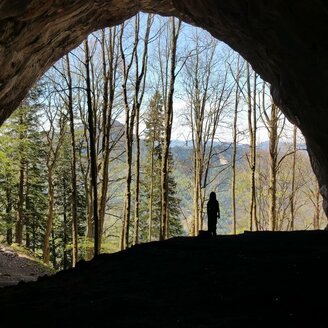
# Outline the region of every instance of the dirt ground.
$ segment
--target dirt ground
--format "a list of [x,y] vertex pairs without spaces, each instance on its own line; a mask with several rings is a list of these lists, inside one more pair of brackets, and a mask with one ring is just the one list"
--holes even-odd
[[29,281],[36,281],[38,277],[42,276],[46,274],[49,275],[50,271],[38,263],[31,257],[27,255],[17,251],[11,247],[0,244],[0,287],[15,285],[22,281],[28,282]]
[[231,328],[236,327],[328,327],[327,308],[328,287],[327,283],[328,271],[328,231],[303,232],[270,232],[248,233],[236,236],[220,236],[211,239],[201,238],[176,238],[161,242],[154,242],[133,247],[125,251],[112,254],[103,254],[88,262],[79,262],[76,268],[47,277],[40,278],[37,282],[20,283],[19,285],[0,289],[0,322],[37,327],[53,326],[62,327],[74,326],[85,327],[196,327],[200,328],[219,327]]

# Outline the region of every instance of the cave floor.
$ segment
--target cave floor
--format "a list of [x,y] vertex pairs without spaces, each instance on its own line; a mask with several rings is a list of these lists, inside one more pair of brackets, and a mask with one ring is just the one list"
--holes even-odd
[[236,236],[220,236],[210,239],[195,237],[180,237],[161,242],[154,242],[135,246],[125,251],[112,254],[103,254],[88,262],[80,261],[75,269],[60,272],[52,276],[39,278],[37,282],[20,283],[19,285],[0,289],[0,323],[12,323],[16,327],[20,322],[28,327],[54,326],[61,327],[75,326],[86,327],[203,327],[328,327],[327,307],[328,291],[328,231],[300,231],[298,232],[265,232],[247,233]]

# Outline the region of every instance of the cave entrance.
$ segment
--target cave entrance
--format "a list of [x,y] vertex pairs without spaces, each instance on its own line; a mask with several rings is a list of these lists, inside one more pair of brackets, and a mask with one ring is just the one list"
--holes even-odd
[[[54,266],[66,268],[74,254],[64,249],[85,235],[83,256],[90,257],[92,253],[93,221],[93,199],[91,175],[91,143],[96,145],[97,212],[100,221],[103,251],[111,251],[135,243],[182,235],[197,235],[199,230],[207,229],[206,203],[210,192],[215,191],[221,206],[221,217],[217,230],[218,234],[237,233],[247,230],[290,230],[322,227],[323,221],[319,192],[299,130],[294,130],[271,99],[269,87],[241,56],[206,32],[171,18],[140,14],[121,25],[93,33],[82,44],[58,61],[40,80],[13,116],[4,124],[1,144],[5,145],[11,135],[11,149],[4,148],[4,157],[15,163],[16,170],[6,172],[8,180],[4,192],[12,187],[9,176],[17,176],[17,193],[12,193],[8,199],[6,208],[15,207],[21,221],[15,222],[9,214],[5,231],[8,241],[26,242],[33,249],[44,236],[49,244],[43,251]],[[173,120],[167,164],[169,178],[167,186],[169,199],[167,232],[163,231],[161,211],[163,155],[170,124]],[[173,111],[169,117],[170,96]],[[52,253],[62,253],[59,260]],[[93,129],[90,129],[90,111]],[[56,246],[56,241],[65,246]],[[317,215],[309,217],[311,211]],[[89,138],[92,132],[94,141]]]
[[[162,2],[126,2],[124,7],[90,2],[54,5],[48,2],[42,6],[21,1],[19,5],[5,1],[1,8],[2,42],[7,46],[2,48],[1,65],[0,115],[2,123],[17,106],[33,83],[60,57],[78,45],[90,32],[106,26],[112,26],[126,20],[140,10],[146,12],[153,12],[180,17],[185,21],[206,29],[219,39],[224,41],[242,54],[265,80],[271,83],[271,93],[274,100],[292,122],[300,128],[304,134],[314,169],[321,187],[315,190],[316,205],[319,201],[319,191],[326,199],[326,170],[327,166],[324,119],[324,96],[321,101],[317,95],[322,86],[326,72],[324,63],[326,58],[322,46],[322,37],[327,29],[325,10],[318,5],[305,9],[303,5],[277,4],[238,1],[233,4],[213,4],[200,6],[197,1],[177,4]],[[60,85],[56,85],[56,80],[60,79],[70,86],[70,77],[61,75],[59,67],[54,75],[54,93],[60,91]],[[52,117],[50,112],[50,119],[54,119],[56,123],[65,126],[69,120],[69,115]],[[90,61],[90,85],[86,88],[82,85],[75,85],[73,90],[92,89],[93,72]],[[93,100],[102,95],[90,91],[89,97],[85,98],[85,104],[93,106]],[[87,58],[92,58],[97,38],[89,41]],[[253,96],[254,108],[263,104],[263,108],[269,106],[269,100],[260,100]],[[20,192],[24,192],[26,173],[21,170],[20,177]],[[22,104],[26,107],[36,104],[33,98],[39,92],[36,90],[29,102]],[[79,60],[73,53],[69,65],[78,66]],[[100,147],[106,139],[105,132],[96,141]],[[43,103],[50,109],[54,106],[46,96]],[[129,60],[133,59],[131,52],[126,57],[126,69],[129,69]],[[288,217],[284,204],[280,204],[284,218]],[[236,61],[230,61],[229,71],[234,71]],[[80,145],[81,154],[92,150]],[[107,41],[105,57],[110,49],[110,43],[105,35]],[[252,81],[260,81],[259,77],[253,72]],[[46,232],[50,237],[52,224],[47,226]],[[229,79],[231,83],[236,82],[237,73]],[[304,22],[303,15],[306,9],[309,19]],[[257,221],[253,218],[251,222],[252,228],[256,227]],[[221,155],[219,164],[224,165],[225,158]],[[198,228],[202,228],[202,218],[197,221]],[[276,110],[274,104],[271,104],[270,114]],[[134,89],[138,83],[130,84],[125,85]],[[79,123],[84,124],[89,118],[85,117]],[[252,85],[248,94],[255,94]],[[67,62],[60,68],[68,70]],[[22,211],[21,200],[16,207]],[[95,115],[93,118],[95,123],[100,116]],[[139,57],[141,70],[143,56]],[[75,238],[76,242],[78,233],[75,226]],[[53,126],[49,123],[43,126],[47,128]],[[86,67],[85,63],[80,61],[81,67]],[[76,112],[82,108],[77,107],[72,110]],[[20,158],[22,164],[26,164],[24,158]],[[59,96],[57,105],[63,100]],[[118,132],[121,127],[113,126]],[[279,227],[272,225],[273,231]],[[101,63],[102,52],[98,59]],[[126,104],[131,105],[131,101],[127,100]],[[81,195],[75,195],[77,201]],[[19,236],[22,230],[18,226]],[[188,85],[181,83],[181,88]],[[198,204],[200,209],[205,204]],[[312,66],[304,64],[313,62]],[[191,65],[189,71],[196,67]],[[212,49],[203,45],[204,49]],[[67,97],[75,97],[73,93]],[[99,171],[104,168],[100,164]],[[251,211],[256,214],[256,208]],[[129,231],[129,225],[124,230]],[[125,50],[119,47],[118,51]],[[101,43],[100,34],[98,38]],[[67,180],[63,178],[62,183]]]

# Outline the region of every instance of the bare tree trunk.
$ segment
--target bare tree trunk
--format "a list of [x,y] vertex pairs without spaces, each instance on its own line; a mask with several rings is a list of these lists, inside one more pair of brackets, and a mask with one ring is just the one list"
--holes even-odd
[[12,218],[12,197],[10,187],[8,187],[8,183],[7,182],[6,193],[6,221],[7,225],[6,234],[6,242],[10,245],[12,244],[13,240]]
[[[198,205],[197,198],[198,192],[197,173],[197,169],[196,148],[196,137],[195,139],[196,131],[196,125],[194,121],[194,114],[193,107],[191,104],[190,109],[190,118],[191,122],[190,123],[192,139],[193,153],[193,200],[192,221],[192,234],[193,236],[197,236],[199,230],[198,223]],[[194,96],[194,91],[193,94]]]
[[267,112],[267,109],[265,105],[264,97],[265,91],[265,82],[263,82],[263,100],[262,111],[265,118],[264,122],[269,134],[269,226],[270,230],[274,231],[282,229],[282,221],[278,223],[277,206],[277,178],[280,165],[283,160],[289,154],[286,154],[280,158],[278,162],[278,148],[279,140],[284,124],[279,132],[279,124],[280,112],[278,107],[274,104],[272,98],[270,107],[271,111],[269,115]]
[[101,185],[101,190],[99,204],[99,249],[101,249],[102,237],[103,233],[105,216],[107,199],[108,181],[109,154],[109,145],[111,125],[111,114],[107,111],[111,112],[111,108],[109,105],[109,82],[110,70],[113,68],[110,66],[107,73],[106,55],[105,44],[105,30],[102,30],[101,46],[102,50],[102,64],[103,68],[102,72],[103,78],[103,101],[102,108],[102,132],[103,136],[102,141],[102,160],[101,167],[102,171],[101,174],[102,178]]
[[89,135],[90,149],[91,171],[91,181],[90,185],[92,190],[93,200],[93,211],[94,233],[94,256],[99,255],[99,231],[98,208],[98,204],[97,181],[97,158],[95,141],[95,129],[94,112],[92,104],[91,88],[90,73],[90,68],[89,64],[90,60],[89,52],[88,39],[86,39],[84,43],[85,58],[86,80],[87,105],[88,109],[88,123]]
[[47,224],[44,238],[43,253],[43,260],[45,264],[49,265],[49,259],[50,255],[49,250],[49,242],[52,229],[53,222],[54,202],[54,196],[53,175],[53,170],[51,166],[49,166],[48,169],[47,179],[48,185],[48,207]]
[[297,140],[297,128],[294,124],[293,133],[293,153],[292,172],[291,192],[290,199],[290,216],[291,214],[290,221],[290,230],[294,231],[295,215],[295,194],[296,190],[295,186],[296,170],[296,164]]
[[318,184],[315,193],[315,206],[314,223],[313,221],[314,229],[318,230],[319,228],[320,230],[320,215],[321,211],[320,194],[320,188]]
[[[24,191],[25,169],[25,159],[23,154],[24,152],[22,148],[23,148],[24,132],[20,130],[19,136],[20,146],[21,150],[20,148],[19,179],[18,201],[17,206],[17,218],[15,228],[15,242],[22,245],[23,235],[24,212],[23,206],[24,204]],[[20,113],[19,120],[19,124],[22,126],[24,123],[23,113]]]
[[55,270],[57,269],[57,264],[56,257],[57,259],[56,249],[55,236],[54,229],[51,230],[51,235],[52,239],[51,237],[52,245],[51,249],[52,251],[52,265]]
[[102,130],[103,134],[102,149],[102,175],[101,191],[99,207],[99,250],[101,247],[102,237],[104,229],[104,224],[107,200],[109,173],[109,159],[111,150],[110,145],[110,137],[112,125],[112,115],[116,85],[116,76],[118,64],[118,57],[115,52],[116,44],[116,27],[109,29],[109,35],[108,39],[109,41],[108,60],[109,64],[107,70],[106,59],[105,34],[104,29],[102,32],[102,39],[101,43],[102,51],[103,75],[103,99]]
[[254,156],[254,150],[253,148],[255,143],[254,142],[254,128],[252,120],[252,110],[253,112],[252,105],[252,96],[251,92],[250,73],[250,66],[248,62],[246,66],[247,76],[247,93],[248,101],[247,99],[248,107],[248,124],[250,139],[250,154],[249,165],[251,170],[250,183],[250,195],[249,218],[249,226],[250,232],[254,230],[254,206],[255,198],[254,200],[255,190],[255,168],[253,154]]
[[226,85],[226,79],[227,75],[225,75],[224,80],[216,80],[221,87],[217,86],[217,91],[213,91],[212,82],[212,70],[216,68],[213,59],[215,57],[217,46],[216,42],[212,42],[210,46],[207,42],[205,47],[209,49],[204,50],[204,46],[201,37],[197,34],[195,38],[195,47],[193,50],[194,55],[189,58],[186,65],[186,72],[185,89],[188,96],[188,105],[190,108],[190,125],[193,149],[193,181],[194,185],[193,196],[193,234],[197,235],[198,231],[203,229],[204,224],[204,203],[205,201],[208,175],[213,153],[213,146],[221,112],[225,101]]
[[68,102],[67,106],[70,126],[71,144],[71,180],[72,196],[71,200],[72,220],[72,236],[73,244],[72,261],[72,265],[74,268],[78,259],[78,229],[77,206],[77,187],[76,164],[76,155],[75,148],[76,150],[75,133],[74,119],[73,106],[73,96],[72,81],[69,56],[67,53],[66,57],[68,93]]
[[133,133],[130,133],[131,129],[129,125],[130,123],[130,119],[134,122],[134,113],[132,113],[130,118],[129,109],[125,106],[126,110],[125,132],[126,162],[126,185],[124,205],[123,214],[123,221],[121,239],[121,248],[122,250],[128,247],[129,241],[130,214],[131,210],[131,192],[132,170],[132,153],[133,137]]
[[136,111],[136,129],[135,133],[136,137],[136,151],[135,172],[135,199],[134,220],[134,233],[133,244],[135,245],[139,243],[139,221],[140,193],[140,139],[139,130],[140,116],[140,112],[139,105]]
[[256,188],[256,153],[257,131],[257,114],[256,116],[257,110],[256,96],[257,94],[257,74],[254,70],[254,75],[253,96],[253,136],[252,157],[252,189],[253,197],[252,195],[253,201],[253,210],[252,212],[253,216],[252,220],[255,225],[256,232],[257,230],[258,232],[257,210]]
[[202,216],[200,205],[201,198],[202,174],[203,159],[202,148],[203,125],[204,119],[204,108],[201,104],[200,96],[200,90],[198,82],[199,80],[198,73],[199,75],[199,52],[197,48],[196,53],[195,71],[194,72],[195,76],[194,99],[194,108],[193,115],[194,113],[195,133],[195,147],[194,151],[195,161],[195,183],[194,190],[195,220],[195,229],[196,227],[195,235],[197,235],[201,227],[201,214]]
[[27,160],[25,164],[26,166],[26,185],[25,204],[25,224],[26,228],[25,233],[25,244],[28,249],[31,247],[30,227],[31,222],[30,217],[30,210],[29,187],[29,180],[28,182],[29,174],[29,167],[28,162]]
[[237,63],[236,84],[235,99],[234,108],[233,131],[233,146],[232,169],[232,188],[231,186],[232,192],[232,215],[233,229],[233,233],[236,234],[237,232],[237,228],[236,205],[236,162],[237,140],[237,128],[238,110],[240,94],[239,84],[240,76],[240,56],[238,55]]
[[[45,111],[50,127],[46,132],[46,136],[48,147],[46,163],[47,169],[48,196],[48,205],[47,224],[44,238],[43,253],[43,261],[47,264],[49,264],[49,242],[52,229],[54,213],[54,193],[53,174],[58,156],[59,151],[63,141],[66,121],[61,112],[59,113],[59,108],[56,108],[56,112],[53,112],[52,106],[49,102],[48,107]],[[60,114],[59,121],[59,128],[60,126],[59,134],[57,131],[56,133],[55,124],[58,113]]]
[[196,236],[198,232],[202,227],[202,211],[201,207],[202,199],[202,191],[201,193],[203,170],[202,172],[204,157],[202,140],[203,142],[203,134],[204,114],[205,106],[202,106],[201,95],[200,85],[199,87],[200,74],[206,74],[209,72],[199,72],[199,48],[198,44],[199,40],[197,37],[196,43],[195,62],[193,62],[194,69],[192,71],[192,78],[194,86],[192,91],[191,110],[192,119],[190,120],[194,123],[194,127],[192,127],[193,149],[194,163],[194,188],[193,199],[194,227],[194,235]]
[[63,178],[63,268],[65,271],[68,267],[68,265],[67,246],[67,204],[66,185],[66,181],[64,177]]
[[154,183],[154,138],[152,138],[152,145],[150,149],[151,153],[150,161],[151,159],[150,168],[151,166],[150,179],[151,177],[150,184],[149,203],[149,208],[148,227],[148,241],[150,242],[152,239],[152,231],[153,211],[153,203]]
[[[140,109],[145,89],[145,83],[147,70],[148,48],[148,44],[151,26],[153,21],[153,15],[148,15],[147,21],[147,25],[144,37],[143,49],[142,62],[142,66],[139,72],[139,66],[138,51],[135,52],[136,73],[135,96],[134,104],[136,108],[135,112],[136,118],[136,156],[135,173],[136,177],[135,186],[135,205],[134,216],[135,214],[134,223],[134,244],[137,244],[139,241],[139,225],[140,215],[139,211],[140,203],[140,137],[139,133],[140,117]],[[137,29],[139,34],[139,18],[137,21]]]
[[[94,252],[94,245],[90,246],[94,240],[94,233],[93,212],[93,201],[91,185],[89,189],[90,173],[90,164],[88,160],[86,169],[84,169],[83,162],[83,154],[82,154],[84,150],[82,145],[79,150],[80,169],[82,173],[83,179],[86,198],[86,213],[87,221],[86,244],[86,258],[90,260],[93,256]],[[87,123],[83,120],[84,131],[83,129],[84,137],[86,144],[86,158],[89,159],[90,157],[90,144],[87,129],[88,131]],[[82,119],[83,117],[82,108],[80,106],[80,115]],[[80,102],[80,99],[77,100]]]
[[47,171],[48,194],[48,205],[47,224],[44,238],[43,253],[43,261],[47,264],[49,264],[49,243],[51,232],[53,227],[54,209],[54,191],[53,174],[57,160],[59,151],[62,144],[65,132],[65,128],[66,120],[60,115],[59,120],[60,129],[58,139],[56,137],[57,134],[54,126],[56,117],[58,113],[58,108],[55,114],[52,113],[51,105],[49,103],[49,107],[46,113],[50,126],[49,130],[46,132],[46,136],[48,144],[48,150],[46,164],[48,172]]
[[277,169],[277,164],[278,158],[277,154],[278,150],[278,128],[277,124],[278,124],[277,112],[278,108],[273,102],[271,108],[271,115],[269,129],[269,149],[270,161],[269,184],[270,182],[269,189],[270,209],[269,213],[270,227],[272,231],[278,230],[277,229],[276,201]]
[[196,207],[195,212],[196,210],[196,226],[197,228],[196,235],[201,227],[201,220],[202,215],[201,202],[202,194],[201,196],[202,179],[203,171],[202,173],[203,163],[203,158],[204,160],[203,151],[202,138],[203,134],[204,108],[201,104],[198,86],[198,80],[196,77],[196,91],[195,89],[196,97],[196,106],[195,110],[196,118],[195,116],[196,130],[196,147],[195,152],[196,166],[195,170],[196,178],[196,197],[195,201]]
[[168,236],[169,225],[168,208],[168,177],[169,173],[168,166],[169,150],[170,146],[172,125],[173,121],[173,100],[174,90],[176,75],[175,71],[176,65],[176,59],[177,41],[179,34],[181,26],[181,21],[179,20],[176,27],[175,18],[171,17],[171,38],[170,61],[170,79],[167,100],[165,104],[165,116],[164,120],[165,124],[164,131],[164,137],[162,157],[161,174],[161,188],[162,192],[161,209],[161,223],[160,240],[166,239]]
[[121,250],[125,249],[129,244],[129,238],[131,203],[131,192],[132,170],[132,157],[133,135],[133,129],[135,117],[135,109],[134,105],[130,114],[130,111],[128,96],[127,91],[127,86],[129,74],[134,58],[134,54],[137,50],[138,40],[138,32],[139,31],[135,30],[135,40],[130,62],[127,64],[123,44],[123,40],[124,24],[122,24],[120,34],[120,50],[122,61],[122,66],[123,82],[122,86],[124,107],[125,111],[125,140],[126,162],[125,195],[124,200],[123,217],[121,237],[120,246]]
[[198,222],[199,224],[198,213],[199,213],[198,206],[198,185],[199,187],[198,180],[197,168],[198,169],[196,157],[195,155],[194,162],[194,167],[193,190],[193,227],[194,227],[193,231],[193,235],[196,236],[197,236],[199,229]]
[[24,202],[24,190],[25,170],[25,165],[23,159],[20,160],[19,182],[18,202],[17,207],[17,217],[15,233],[15,242],[19,244],[22,244],[23,236],[23,232],[24,212],[23,206]]
[[[146,31],[144,37],[142,63],[141,69],[139,69],[138,47],[139,41],[139,25],[140,19],[139,15],[136,15],[135,20],[135,26],[134,45],[132,51],[131,58],[129,63],[126,62],[126,58],[123,47],[123,38],[124,24],[122,24],[120,36],[120,49],[122,61],[123,85],[122,84],[124,105],[125,111],[125,130],[126,152],[126,168],[127,172],[126,177],[126,186],[123,216],[123,220],[121,238],[121,249],[124,249],[129,246],[129,236],[131,204],[131,192],[132,170],[133,132],[135,121],[137,121],[136,128],[136,139],[137,143],[136,166],[135,212],[134,227],[134,243],[138,243],[139,217],[139,206],[140,172],[140,157],[139,114],[145,87],[145,79],[147,63],[148,44],[150,29],[153,19],[153,15],[148,15]],[[131,68],[133,63],[135,63],[134,95],[133,99],[132,110],[130,111],[127,89],[127,85]]]

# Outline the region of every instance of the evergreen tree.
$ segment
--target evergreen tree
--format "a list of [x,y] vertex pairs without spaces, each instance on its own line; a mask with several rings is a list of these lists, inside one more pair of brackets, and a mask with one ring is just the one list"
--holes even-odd
[[[71,154],[69,128],[67,125],[61,148],[59,152],[58,161],[54,174],[55,202],[54,210],[55,214],[53,229],[51,248],[51,261],[55,269],[67,269],[73,266],[73,224],[72,201],[72,185],[70,182],[72,178],[71,163]],[[76,189],[77,199],[78,229],[77,228],[78,239],[82,239],[85,234],[86,226],[86,218],[85,209],[86,205],[85,194],[85,189],[83,183],[82,173],[77,169],[77,191]],[[82,250],[79,250],[78,254],[82,254]],[[82,245],[80,241],[78,245]]]
[[[141,237],[141,241],[150,241],[154,239],[159,240],[161,212],[161,161],[163,142],[164,127],[163,98],[157,90],[150,101],[148,110],[145,121],[146,126],[145,133],[145,144],[147,153],[144,166],[144,176],[142,184],[142,204],[141,211],[142,215],[140,227]],[[179,219],[179,206],[180,200],[176,193],[176,184],[172,173],[174,166],[173,158],[171,152],[169,154],[169,179],[168,184],[169,188],[169,237],[180,235],[183,233],[182,225]]]
[[45,182],[46,180],[46,170],[44,156],[44,144],[41,133],[35,129],[30,131],[27,136],[30,140],[30,144],[27,152],[26,163],[26,178],[25,201],[25,206],[24,210],[25,214],[25,220],[26,232],[25,237],[26,247],[30,248],[34,253],[42,249],[45,221],[45,214],[47,210],[47,197],[46,195],[47,191]]
[[15,187],[17,183],[16,179],[17,177],[16,175],[17,169],[14,162],[12,161],[11,156],[10,137],[6,133],[2,133],[0,137],[0,159],[1,163],[0,170],[0,216],[1,220],[0,229],[2,236],[6,236],[5,240],[8,244],[12,244],[13,240],[13,234],[15,214],[15,204],[17,197],[17,191]]
[[[0,174],[1,184],[0,196],[2,199],[1,216],[5,218],[6,240],[10,245],[13,241],[13,235],[15,235],[15,241],[22,244],[24,240],[26,246],[36,252],[42,245],[42,236],[44,228],[44,215],[46,208],[46,199],[45,201],[46,188],[44,183],[45,169],[43,158],[44,157],[43,136],[39,129],[40,125],[40,114],[42,106],[39,102],[41,92],[38,86],[31,90],[28,96],[21,105],[1,129],[0,144],[0,151],[3,165]],[[12,232],[15,227],[15,233]]]
[[52,262],[55,268],[60,268],[67,269],[71,266],[72,258],[72,231],[70,195],[72,194],[72,187],[70,183],[71,179],[70,154],[70,148],[68,130],[68,128],[58,156],[58,163],[55,170],[55,185],[54,183],[55,191],[55,216],[53,228],[54,232],[51,253],[53,258],[56,253],[56,259],[52,258]]

